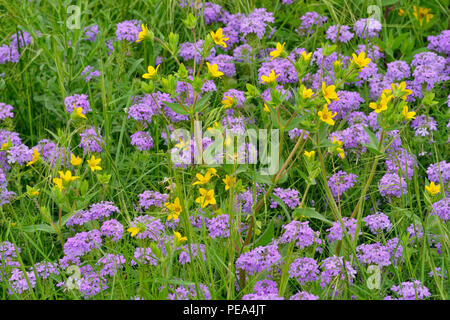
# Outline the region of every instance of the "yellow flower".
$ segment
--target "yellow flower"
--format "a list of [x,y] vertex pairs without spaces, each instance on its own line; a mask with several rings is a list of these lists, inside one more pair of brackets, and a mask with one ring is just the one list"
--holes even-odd
[[87,119],[87,117],[83,114],[83,110],[82,107],[76,107],[74,108],[75,114],[76,116],[83,119]]
[[181,206],[179,197],[177,197],[174,201],[174,203],[165,203],[165,207],[169,210],[171,211],[168,217],[168,220],[175,219],[173,220],[177,220],[182,211],[182,207]]
[[404,16],[405,15],[405,11],[403,9],[399,9],[398,14],[400,16]]
[[102,170],[102,169],[99,165],[100,161],[101,163],[101,158],[99,158],[97,159],[93,154],[90,160],[87,160],[88,165],[93,172],[97,170]]
[[183,236],[185,237],[181,236],[182,235],[178,232],[174,231],[174,235],[177,242],[180,242],[187,241],[187,237]]
[[210,31],[210,34],[214,41],[217,45],[221,45],[224,48],[228,47],[227,46],[225,42],[226,41],[230,39],[223,36],[222,28],[219,28],[215,33],[212,31]]
[[262,109],[266,112],[270,112],[270,110],[269,106],[265,103],[264,104],[264,109]]
[[232,178],[227,174],[224,180],[223,178],[222,181],[224,182],[225,186],[225,190],[229,190],[232,186],[233,187],[236,182],[236,178],[234,177]]
[[1,147],[1,150],[4,151],[5,151],[12,147],[12,142],[11,144],[9,140],[7,143],[3,143]]
[[332,101],[330,100],[334,100],[338,101],[339,99],[335,90],[336,89],[335,85],[326,86],[325,82],[322,82],[322,93],[328,104]]
[[133,237],[135,236],[141,231],[140,228],[136,227],[131,227],[126,230],[129,232],[130,232],[130,236]]
[[38,161],[39,161],[40,157],[40,153],[38,152],[37,148],[34,148],[32,158],[32,160],[28,162],[26,166],[28,166],[32,165]]
[[369,58],[365,58],[365,52],[363,51],[362,50],[358,56],[357,56],[353,52],[352,57],[353,57],[352,62],[357,65],[360,69],[365,68],[371,61],[371,59]]
[[378,104],[373,102],[372,101],[369,105],[370,108],[374,109],[376,113],[379,113],[383,111],[387,110],[387,104],[382,103]]
[[72,153],[71,155],[71,159],[70,162],[73,166],[77,166],[81,165],[82,161],[83,160],[79,157],[78,157]]
[[320,111],[318,111],[318,114],[320,118],[320,120],[330,125],[334,125],[335,123],[335,121],[331,118],[334,118],[337,114],[337,112],[332,113],[332,111],[329,111],[326,104],[322,107],[324,108]]
[[204,175],[203,175],[199,173],[196,174],[197,181],[196,181],[191,185],[202,185],[208,183],[212,177],[211,175],[212,174],[208,172]]
[[343,144],[343,142],[337,139],[336,136],[334,136],[332,142],[336,147],[335,148],[336,151],[343,160],[345,157],[345,155],[344,151],[341,147]]
[[311,151],[309,152],[305,150],[304,155],[309,159],[314,158],[315,154],[315,151]]
[[223,101],[222,99],[222,104],[223,104],[225,108],[229,108],[233,106],[234,102],[234,101],[233,97],[226,96],[225,96]]
[[305,87],[304,87],[302,92],[302,96],[304,99],[308,99],[309,98],[314,94],[312,89],[308,89]]
[[266,83],[269,84],[275,82],[276,80],[280,75],[281,74],[275,75],[275,70],[271,70],[268,76],[262,75],[264,76],[261,76],[262,83]]
[[415,119],[416,112],[410,111],[408,111],[408,106],[407,105],[403,106],[403,108],[402,114],[405,118],[405,119],[409,120],[411,119]]
[[152,66],[148,66],[148,73],[145,73],[142,77],[146,79],[152,79],[156,76],[158,69],[160,65],[157,65],[156,69]]
[[285,43],[282,44],[278,42],[276,45],[276,49],[270,52],[271,60],[278,57],[282,54],[284,49]]
[[207,64],[207,65],[209,73],[215,78],[220,77],[224,75],[223,72],[219,71],[218,70],[218,66],[217,64],[213,64],[212,67],[208,61]]
[[202,208],[206,207],[209,204],[213,205],[217,203],[215,198],[214,195],[214,190],[212,189],[208,191],[206,189],[202,188],[200,188],[199,191],[201,196],[196,199],[195,201],[196,203],[200,203]]
[[333,62],[333,66],[337,66],[335,67],[342,65],[341,61],[340,60],[336,60]]
[[136,40],[136,42],[140,42],[140,41],[144,40],[148,33],[148,29],[147,25],[142,24],[141,27],[142,31],[140,32],[139,32],[138,36],[138,40]]
[[416,19],[419,20],[420,26],[422,26],[424,18],[426,21],[426,23],[430,23],[429,22],[433,17],[434,15],[430,13],[429,13],[431,9],[425,8],[420,6],[418,11],[417,8],[414,4],[413,9],[413,14]]
[[312,52],[308,53],[305,52],[307,51],[302,51],[301,53],[301,57],[302,57],[304,61],[308,62],[311,58],[312,54]]
[[217,170],[214,168],[208,168],[207,172],[205,173],[207,174],[211,174],[209,175],[214,176],[219,177],[217,173]]
[[53,181],[54,184],[58,187],[60,191],[62,191],[64,187],[63,186],[63,180],[59,178],[54,178]]
[[434,182],[431,182],[429,186],[425,186],[425,188],[427,192],[434,196],[435,195],[441,192],[441,188],[440,184],[436,185],[435,184]]
[[402,94],[401,98],[402,100],[406,100],[407,96],[412,94],[412,90],[406,89],[406,82],[404,81],[397,85],[394,83],[391,84],[393,91],[397,91],[398,90]]
[[58,171],[59,175],[59,177],[67,183],[74,181],[80,177],[76,176],[72,176],[72,175],[71,171],[67,170],[65,173],[62,171]]

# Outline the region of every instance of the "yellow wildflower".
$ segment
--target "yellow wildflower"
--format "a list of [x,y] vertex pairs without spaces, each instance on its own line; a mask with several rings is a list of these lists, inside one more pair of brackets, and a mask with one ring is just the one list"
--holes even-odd
[[320,111],[318,111],[318,114],[320,118],[320,120],[330,125],[334,125],[335,123],[335,121],[331,118],[334,118],[337,114],[337,112],[332,113],[332,111],[329,111],[326,104],[322,107],[324,108]]
[[285,43],[282,44],[278,42],[276,45],[276,49],[270,52],[271,60],[278,57],[282,54],[284,49]]
[[32,160],[28,162],[26,166],[28,166],[32,165],[38,161],[39,161],[40,157],[40,153],[38,152],[37,148],[34,148],[32,158]]
[[325,82],[322,82],[322,90],[321,88],[322,93],[328,104],[332,101],[330,100],[334,100],[338,101],[339,99],[335,90],[336,89],[335,85],[326,86]]
[[280,75],[281,74],[275,75],[275,70],[271,70],[268,76],[262,75],[261,77],[262,83],[266,83],[269,84],[275,82],[276,80]]
[[146,79],[153,79],[157,74],[158,69],[160,65],[157,65],[156,69],[152,66],[148,66],[148,73],[143,74],[143,76],[142,77]]
[[365,52],[363,51],[362,50],[358,56],[357,56],[353,52],[352,57],[352,62],[357,65],[360,69],[365,68],[371,61],[371,59],[365,57]]
[[93,154],[90,160],[87,160],[88,165],[93,172],[97,170],[102,170],[102,169],[99,165],[100,161],[101,163],[101,158],[99,158],[97,159]]
[[77,166],[81,165],[82,161],[83,160],[79,157],[78,157],[72,153],[71,155],[71,159],[70,162],[73,166]]
[[222,28],[219,28],[215,33],[212,31],[210,31],[210,34],[214,41],[217,45],[221,45],[224,48],[228,47],[227,46],[225,42],[226,41],[230,39],[224,37]]
[[217,64],[213,64],[212,67],[208,61],[207,64],[207,65],[209,73],[215,78],[220,77],[224,75],[223,72],[222,72],[218,70],[218,66]]
[[201,196],[198,197],[195,201],[196,203],[200,203],[202,208],[206,207],[209,204],[214,205],[217,203],[215,198],[214,195],[214,190],[212,189],[208,191],[206,189],[202,188],[200,188],[199,191]]
[[431,182],[429,186],[425,186],[425,188],[427,192],[434,196],[435,195],[441,192],[441,188],[440,184],[436,185],[435,184],[434,182]]
[[225,185],[225,189],[226,191],[228,190],[232,187],[233,187],[236,182],[236,177],[231,178],[227,173],[226,178],[221,180],[223,181]]

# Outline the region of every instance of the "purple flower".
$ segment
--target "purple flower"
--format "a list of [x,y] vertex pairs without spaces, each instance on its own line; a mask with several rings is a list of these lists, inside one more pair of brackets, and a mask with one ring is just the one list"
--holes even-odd
[[155,191],[150,191],[148,190],[143,192],[143,193],[138,195],[139,197],[139,206],[145,210],[146,210],[153,206],[161,208],[163,208],[164,204],[164,203],[168,201],[169,195],[160,193]]
[[77,108],[81,107],[83,111],[83,114],[86,114],[91,111],[89,99],[87,95],[83,94],[76,94],[72,96],[67,96],[64,101],[65,105],[66,112],[70,114],[73,112],[75,107]]
[[101,75],[100,71],[96,70],[93,70],[92,71],[93,67],[88,65],[88,66],[84,67],[86,68],[82,71],[81,75],[84,79],[86,83],[90,81],[95,78],[99,77]]
[[235,58],[236,62],[241,62],[250,63],[252,55],[252,52],[253,50],[251,46],[247,44],[244,44],[237,47],[233,50],[233,57]]
[[329,178],[328,183],[329,186],[334,197],[336,198],[340,197],[344,193],[355,185],[357,177],[356,175],[351,173],[347,173],[341,170],[340,171],[334,174]]
[[364,103],[364,100],[358,92],[354,91],[348,91],[342,90],[337,92],[337,97],[338,95],[339,100],[333,101],[329,104],[329,109],[334,112],[338,112],[338,118],[343,118],[349,113],[356,110],[360,107],[361,103]]
[[384,230],[388,231],[391,229],[392,225],[389,220],[388,216],[381,212],[376,213],[378,214],[369,215],[363,219],[366,224],[366,225],[370,230],[372,233],[377,234]]
[[20,55],[16,47],[7,45],[6,44],[1,46],[0,47],[0,66],[9,62],[13,63],[17,63],[19,61]]
[[236,107],[239,108],[243,107],[244,104],[246,100],[245,95],[246,94],[242,91],[234,89],[231,89],[223,93],[223,100],[226,96],[234,98],[236,101]]
[[[195,43],[191,43],[187,42],[182,44],[181,46],[178,54],[186,61],[193,60],[195,57],[197,65],[201,62],[202,58],[203,44],[203,40],[200,40]],[[210,54],[208,58],[215,56],[215,48],[211,48]],[[219,70],[221,70],[220,67]]]
[[[328,236],[329,242],[333,242],[337,240],[342,240],[343,236],[343,232],[339,221],[336,221],[331,228],[327,229],[327,232],[329,232]],[[348,235],[353,239],[355,235],[356,227],[357,220],[353,218],[343,217],[342,216],[343,223],[345,228]],[[361,230],[360,233],[361,235]]]
[[301,18],[300,16],[301,23],[298,29],[296,30],[298,31],[300,35],[304,35],[313,34],[314,32],[313,28],[317,28],[316,29],[320,27],[326,22],[328,18],[325,16],[320,16],[318,13],[313,11],[314,12],[306,12]]
[[353,283],[353,279],[355,278],[357,272],[352,267],[349,261],[345,261],[345,268],[344,265],[343,257],[333,256],[323,260],[321,266],[322,270],[321,277],[321,286],[323,289],[327,285],[331,283],[335,286],[335,279],[339,279],[346,282]]
[[236,261],[236,269],[244,270],[250,275],[264,271],[270,270],[272,266],[277,265],[281,262],[282,258],[279,252],[276,244],[271,244],[267,246],[261,246],[254,249],[246,253],[241,254]]
[[10,105],[0,102],[0,120],[4,120],[7,118],[13,118],[14,116],[13,112],[12,112],[14,108]]
[[411,76],[411,73],[409,65],[404,61],[398,60],[399,61],[394,61],[387,64],[387,70],[385,76],[388,79],[392,82],[396,81],[400,81]]
[[131,144],[137,147],[139,151],[150,150],[153,146],[153,140],[149,133],[141,131],[138,131],[131,136]]
[[427,169],[428,180],[429,180],[435,183],[435,184],[439,184],[441,180],[440,180],[442,177],[442,181],[444,185],[450,182],[450,163],[447,163],[444,159],[443,161],[433,164],[430,165]]
[[253,293],[261,295],[274,294],[278,294],[278,290],[276,281],[265,279],[256,282],[253,288]]
[[[205,245],[203,244],[194,244],[194,243],[190,245],[190,247],[191,253],[193,258],[199,257],[200,255],[199,253],[201,253],[201,258],[205,261],[206,261],[205,249]],[[188,245],[185,245],[178,248],[180,252],[179,259],[179,263],[183,265],[191,262],[191,258]]]
[[108,276],[113,277],[118,269],[121,269],[125,263],[125,258],[121,255],[109,254],[107,254],[100,258],[96,264],[102,266],[102,268],[100,271],[100,276],[103,277]]
[[[300,205],[299,194],[297,190],[293,189],[289,189],[275,188],[273,192],[273,196],[274,195],[281,199],[282,202],[291,209],[295,209],[296,207]],[[276,208],[278,207],[278,203],[274,200],[272,200],[272,202],[270,206],[272,208]]]
[[399,244],[399,239],[397,238],[393,238],[389,240],[388,240],[386,244],[386,246],[388,249],[391,256],[391,259],[394,264],[401,260],[402,256],[403,248],[401,244]]
[[125,40],[131,42],[136,42],[138,39],[138,34],[140,33],[141,29],[139,21],[135,20],[131,20],[127,21],[124,21],[117,24],[117,28],[115,33],[117,37],[118,40]]
[[291,264],[289,268],[289,276],[292,278],[296,278],[299,283],[303,285],[307,282],[313,282],[318,279],[319,269],[316,260],[311,258],[303,257],[305,258],[299,258],[294,260]]
[[316,232],[309,227],[309,221],[301,222],[297,221],[293,221],[283,226],[284,232],[280,239],[280,243],[287,243],[296,240],[296,245],[302,249],[314,244],[321,245],[322,243],[320,238],[320,234],[318,231]]
[[95,128],[96,127],[92,127],[88,129],[87,129],[81,133],[80,134],[81,142],[80,146],[82,146],[85,153],[92,152],[100,152],[102,151],[102,147],[105,143],[102,139],[99,129]]
[[407,194],[407,186],[405,181],[403,177],[399,177],[398,173],[386,173],[381,179],[378,186],[379,191],[382,196],[392,197],[396,197],[398,198],[402,196],[402,194]]
[[333,25],[328,28],[328,29],[326,33],[326,39],[328,39],[335,43],[339,40],[339,42],[345,43],[349,41],[353,38],[354,34],[350,32],[350,27],[346,25]]
[[87,27],[84,28],[85,36],[89,41],[94,42],[96,41],[96,39],[99,29],[98,25],[95,25]]
[[311,294],[305,291],[301,291],[290,297],[290,300],[318,300],[319,298],[319,297],[313,294]]
[[101,290],[105,290],[108,288],[106,279],[98,274],[92,267],[91,265],[87,265],[80,268],[81,273],[81,277],[78,283],[80,293],[82,293],[86,300],[90,297],[94,296],[101,292]]
[[443,30],[442,33],[436,36],[428,36],[427,41],[428,39],[429,43],[427,47],[429,50],[433,50],[439,53],[449,56],[450,54],[450,30]]
[[415,156],[411,155],[405,150],[401,149],[395,153],[390,153],[386,162],[387,167],[389,172],[395,173],[400,172],[402,177],[407,177],[410,181],[412,178],[414,173],[414,169],[417,168],[417,162]]
[[68,239],[67,240],[64,245],[64,254],[69,258],[76,258],[84,255],[94,249],[101,247],[102,243],[101,232],[95,229],[89,232],[85,232],[77,233],[75,236]]
[[[430,297],[431,295],[427,287],[426,287],[418,280],[413,280],[415,281],[402,282],[400,285],[396,286],[395,285],[391,287],[391,291],[395,292],[399,297],[399,298],[395,300],[422,300],[427,297]],[[388,296],[384,300],[392,300],[394,299]]]
[[390,259],[391,255],[388,248],[384,246],[378,242],[371,244],[362,244],[357,247],[356,248],[357,257],[360,263],[364,265],[370,265],[375,264],[381,267],[390,265],[391,263]]
[[123,225],[115,219],[110,219],[112,220],[108,220],[103,223],[100,229],[103,235],[107,237],[109,237],[115,242],[117,242],[123,237],[124,229]]
[[209,232],[209,236],[213,239],[218,238],[216,237],[223,238],[228,238],[230,235],[230,228],[229,215],[227,214],[222,214],[211,219],[207,219],[207,223],[206,224]]
[[244,36],[244,37],[252,33],[256,34],[259,39],[262,39],[265,33],[266,29],[268,23],[274,23],[275,21],[274,16],[272,12],[267,12],[266,8],[257,8],[247,16],[248,17],[243,18],[240,26],[240,30]]
[[155,266],[156,266],[158,261],[156,257],[154,255],[151,249],[152,248],[143,248],[137,247],[134,253],[134,258],[136,258],[129,263],[133,266],[137,265],[136,261],[141,264],[149,264]]
[[216,56],[207,58],[211,65],[217,64],[218,66],[218,70],[224,73],[225,76],[232,77],[236,75],[236,71],[234,63],[234,59],[233,56],[226,55],[222,54]]
[[450,198],[446,197],[432,204],[433,209],[431,213],[431,214],[436,215],[446,222],[450,219]]
[[437,124],[433,117],[426,115],[421,115],[416,117],[411,123],[411,127],[415,130],[415,136],[421,136],[425,137],[430,135],[432,131],[436,131],[437,129]]
[[[211,295],[207,286],[203,285],[205,284],[198,283],[198,285],[193,284],[189,285],[181,285],[174,289],[171,285],[170,287],[174,293],[169,293],[168,299],[173,300],[211,300]],[[201,295],[197,297],[197,292]]]
[[[291,140],[295,140],[297,138],[301,137],[302,133],[303,133],[303,129],[294,128],[288,132],[289,137]],[[304,133],[303,139],[307,139],[309,135],[309,132],[305,130],[305,135]]]
[[33,151],[23,144],[18,144],[20,145],[14,146],[7,150],[8,155],[7,156],[7,162],[10,164],[18,163],[17,164],[21,165],[32,160],[32,157]]
[[140,216],[133,219],[133,220],[130,224],[131,227],[135,227],[139,228],[140,232],[136,236],[137,239],[143,239],[147,238],[155,241],[159,241],[159,239],[164,228],[163,223],[162,225],[161,220],[147,215],[143,215],[145,216]]
[[358,36],[364,39],[376,37],[381,30],[382,26],[380,22],[374,19],[370,18],[366,19],[361,19],[355,22],[353,29],[357,36]]

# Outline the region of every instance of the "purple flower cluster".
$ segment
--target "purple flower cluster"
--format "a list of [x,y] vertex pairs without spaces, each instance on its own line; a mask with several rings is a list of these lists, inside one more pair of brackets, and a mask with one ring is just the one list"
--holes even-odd
[[415,281],[402,282],[400,285],[396,286],[395,285],[391,287],[391,291],[395,292],[399,297],[398,299],[393,298],[388,295],[384,300],[422,300],[427,297],[430,297],[431,295],[427,287],[426,287],[418,280],[413,280]]
[[131,42],[136,42],[138,39],[138,34],[140,33],[141,29],[139,21],[135,20],[130,20],[128,21],[124,21],[117,24],[117,28],[115,33],[118,40],[123,40]]
[[148,190],[138,195],[139,199],[139,206],[145,210],[149,209],[150,207],[155,206],[160,208],[164,207],[164,203],[168,201],[169,195],[165,194],[162,194],[156,191],[150,191]]
[[141,131],[139,131],[131,135],[131,144],[137,147],[137,149],[141,151],[150,150],[153,146],[153,140],[149,133]]
[[437,129],[437,124],[433,117],[425,115],[421,115],[416,117],[417,118],[412,121],[411,122],[411,126],[415,131],[415,136],[420,136],[425,137],[430,135],[432,131],[436,131]]
[[81,133],[80,134],[81,141],[80,146],[82,146],[83,150],[85,153],[92,152],[100,152],[104,149],[102,147],[105,143],[102,139],[99,129],[95,128],[96,127],[92,127],[90,128],[85,130]]
[[14,116],[13,112],[12,112],[14,108],[10,105],[0,102],[0,120],[4,120],[7,118],[13,118]]
[[369,19],[361,19],[355,22],[353,28],[353,29],[357,36],[363,38],[363,39],[376,37],[380,31],[381,31],[382,27],[381,23],[377,20],[372,18],[367,18]]
[[88,210],[82,210],[77,212],[72,216],[69,219],[65,225],[71,226],[76,225],[82,225],[87,222],[95,220],[101,221],[114,213],[118,213],[119,209],[111,202],[103,201],[103,202],[92,204]]
[[77,233],[74,237],[68,238],[64,245],[64,253],[68,259],[72,261],[76,261],[80,257],[84,255],[94,249],[100,248],[102,244],[101,232],[94,229],[93,231]]
[[183,265],[191,262],[191,258],[190,253],[191,251],[191,253],[193,258],[199,257],[201,252],[201,257],[205,262],[206,260],[205,249],[205,245],[203,244],[191,244],[190,246],[190,252],[189,251],[189,246],[187,245],[182,246],[177,249],[180,250],[179,261],[179,263]]
[[296,278],[299,283],[303,285],[307,282],[313,282],[317,280],[319,274],[319,270],[316,259],[310,258],[305,257],[303,258],[299,258],[294,260],[289,267],[289,276],[292,278]]
[[396,197],[398,198],[402,196],[402,194],[407,194],[407,186],[404,177],[399,177],[398,173],[391,173],[387,172],[381,179],[378,185],[379,192],[382,196],[391,197]]
[[429,180],[435,183],[435,184],[439,184],[441,180],[440,180],[442,177],[442,181],[444,185],[445,185],[450,182],[450,163],[447,163],[444,159],[443,161],[433,164],[430,165],[427,169],[428,180]]
[[[299,194],[297,190],[293,189],[289,189],[275,188],[272,194],[281,199],[283,203],[291,209],[295,209],[296,207],[300,205]],[[278,203],[274,200],[272,200],[272,202],[270,206],[270,208],[276,208],[278,207]]]
[[439,53],[449,56],[450,54],[450,30],[443,30],[442,33],[436,36],[428,36],[427,40],[428,40],[429,43],[427,47],[429,50],[433,50]]
[[313,12],[306,12],[301,18],[300,16],[301,23],[298,29],[296,30],[298,31],[300,35],[309,35],[314,33],[314,28],[318,29],[320,27],[329,19],[325,16],[320,16],[317,12],[311,11]]
[[[195,284],[187,285],[181,285],[174,289],[170,286],[174,293],[169,293],[168,298],[170,300],[211,300],[211,295],[208,287],[200,283],[196,286]],[[201,296],[197,296],[197,292],[199,292]]]
[[357,272],[351,265],[350,261],[345,261],[345,268],[344,265],[343,257],[333,256],[327,258],[323,260],[321,266],[322,270],[321,277],[321,286],[323,289],[327,285],[331,283],[335,284],[334,280],[339,279],[343,281],[347,281],[352,284]]
[[101,75],[100,71],[96,70],[93,70],[93,67],[88,65],[88,66],[85,67],[81,73],[81,75],[86,83],[90,81],[95,78],[99,77]]
[[297,221],[293,221],[283,226],[284,232],[280,239],[280,243],[288,243],[297,240],[296,245],[302,249],[303,249],[314,244],[321,245],[322,241],[320,238],[320,233],[315,231],[309,227],[309,221],[301,222]]
[[[204,40],[200,40],[195,43],[186,42],[182,44],[178,53],[180,57],[181,57],[186,61],[192,60],[195,58],[197,64],[201,63],[202,57],[203,46]],[[216,51],[215,48],[212,48],[208,57],[208,59],[215,56]],[[220,67],[219,70],[221,70]]]
[[388,170],[388,172],[397,173],[399,172],[403,178],[407,177],[410,181],[412,178],[414,173],[414,169],[417,168],[417,162],[415,156],[411,155],[407,151],[403,149],[399,149],[397,152],[388,154],[388,158],[385,162]]
[[362,244],[357,247],[356,248],[357,257],[360,263],[364,265],[370,265],[375,264],[381,267],[390,265],[391,263],[390,259],[391,257],[388,247],[384,246],[378,242],[371,244]]
[[230,218],[228,214],[222,214],[211,219],[207,219],[206,223],[211,239],[220,238],[228,238],[230,235]]
[[113,277],[117,271],[118,270],[122,268],[126,261],[123,255],[107,254],[106,254],[97,261],[97,265],[103,266],[99,273],[100,273],[101,278],[102,277],[108,276]]
[[246,253],[241,254],[236,261],[236,269],[243,270],[247,272],[250,275],[264,271],[270,270],[273,266],[277,265],[281,262],[282,258],[279,252],[276,244],[271,244],[266,246],[260,246]]
[[66,112],[70,114],[73,112],[75,107],[77,108],[81,107],[83,111],[83,114],[86,114],[91,111],[89,99],[87,95],[83,94],[76,94],[72,96],[67,96],[64,101],[65,105]]
[[450,218],[450,198],[446,197],[432,204],[433,209],[431,213],[431,214],[435,215],[439,217],[444,221],[447,222]]
[[319,298],[318,296],[311,294],[305,291],[301,291],[297,293],[290,297],[290,300],[318,300]]
[[95,42],[99,29],[98,25],[93,25],[84,28],[84,34],[88,41]]
[[[327,229],[327,232],[329,232],[328,237],[329,241],[332,242],[339,240],[342,240],[343,236],[343,231],[341,227],[341,225],[339,221],[335,221],[337,222],[334,222],[331,228]],[[357,220],[353,218],[344,217],[342,218],[344,226],[348,235],[353,239],[355,235]],[[361,235],[361,230],[360,233]]]
[[350,31],[350,27],[346,25],[331,25],[326,32],[326,39],[328,39],[335,43],[338,41],[344,43],[345,43],[351,40],[354,36],[354,34]]
[[[31,44],[33,39],[30,33],[21,30],[11,36],[11,41],[10,45],[5,44],[0,47],[0,65],[8,63],[8,62],[13,63],[17,63],[20,57],[19,48],[22,48]],[[40,34],[40,32],[37,32],[38,37]]]
[[336,198],[341,197],[343,193],[344,193],[355,185],[357,177],[356,175],[351,173],[347,173],[344,171],[340,170],[328,179],[328,184],[334,197]]
[[118,221],[116,219],[112,219],[104,222],[101,227],[100,230],[101,231],[103,236],[110,237],[114,242],[118,242],[123,236],[124,232],[124,228],[122,224]]
[[329,105],[329,109],[334,112],[337,112],[339,118],[344,118],[348,114],[353,111],[357,110],[364,101],[364,100],[358,92],[354,91],[349,91],[341,90],[337,92],[338,100],[332,101]]
[[143,215],[145,216],[140,216],[135,218],[130,224],[131,227],[139,228],[140,232],[136,236],[137,239],[151,239],[155,241],[158,241],[165,226],[161,222],[161,220],[147,215]]
[[370,215],[364,218],[364,221],[366,225],[370,230],[373,234],[377,234],[384,230],[388,231],[391,229],[392,225],[388,217],[388,216],[381,212],[372,215]]

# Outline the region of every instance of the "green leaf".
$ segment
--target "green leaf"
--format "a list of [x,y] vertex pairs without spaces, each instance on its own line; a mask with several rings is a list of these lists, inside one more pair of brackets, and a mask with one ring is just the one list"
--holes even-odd
[[194,110],[195,112],[199,112],[203,111],[203,109],[206,104],[210,98],[212,96],[213,92],[208,92],[206,95],[202,96],[202,97],[197,103]]
[[272,240],[274,236],[274,223],[272,219],[267,228],[261,236],[256,240],[255,245],[256,246],[264,246],[270,243]]
[[331,225],[333,224],[333,222],[324,217],[324,216],[316,211],[315,210],[314,208],[310,208],[306,207],[308,208],[298,208],[294,210],[294,216],[298,218],[299,218],[302,216],[309,218],[315,218],[324,222]]
[[377,137],[376,136],[371,130],[364,126],[365,127],[363,127],[369,138],[369,143],[363,144],[368,149],[374,153],[378,155],[380,155],[384,152],[380,152],[378,149],[379,142]]
[[49,225],[47,224],[38,224],[36,225],[26,226],[22,228],[23,231],[28,232],[32,232],[41,231],[54,234],[57,232]]
[[176,103],[172,103],[164,101],[164,104],[168,107],[175,112],[179,114],[188,115],[189,113],[188,111],[183,108],[180,104]]

